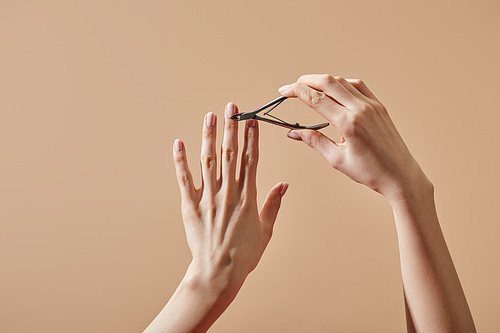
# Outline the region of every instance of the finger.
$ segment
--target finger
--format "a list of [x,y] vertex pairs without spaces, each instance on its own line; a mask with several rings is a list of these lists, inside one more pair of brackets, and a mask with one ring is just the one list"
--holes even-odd
[[341,125],[346,111],[344,107],[330,98],[322,91],[314,89],[303,83],[298,82],[293,84],[284,86],[279,89],[279,91],[283,96],[292,97],[296,97],[328,120],[338,128],[338,125]]
[[216,189],[216,174],[217,170],[216,155],[216,150],[215,146],[216,142],[216,115],[211,112],[205,116],[204,121],[202,138],[201,159],[200,157],[203,183],[203,193],[214,193]]
[[297,82],[305,84],[314,89],[322,91],[332,98],[337,101],[341,104],[349,108],[359,105],[359,102],[355,95],[340,83],[337,79],[330,75],[324,74],[313,74],[309,75],[304,75],[299,78]]
[[188,165],[185,151],[185,147],[182,141],[178,139],[174,141],[173,150],[173,156],[177,178],[181,193],[182,201],[187,202],[194,200],[195,196],[195,187],[194,187],[192,175],[189,169]]
[[353,86],[360,92],[365,96],[369,98],[370,99],[377,100],[376,96],[371,92],[371,91],[361,79],[346,79],[346,81],[350,83]]
[[333,167],[337,167],[339,164],[343,153],[342,149],[333,141],[324,135],[320,132],[311,130],[295,130],[290,132],[286,135],[290,138],[298,141],[302,141],[322,155]]
[[242,152],[240,175],[241,184],[246,191],[252,193],[256,193],[256,176],[259,153],[258,141],[259,137],[258,121],[251,119],[246,121],[244,137],[244,146]]
[[349,82],[344,78],[340,76],[335,76],[334,79],[339,83],[355,97],[359,100],[364,101],[368,100],[366,99],[368,98],[364,95],[358,90]]
[[228,103],[226,107],[224,131],[223,138],[221,160],[222,158],[221,167],[221,175],[223,186],[227,187],[231,184],[234,184],[235,180],[238,146],[238,122],[230,119],[231,115],[238,113],[238,107],[233,103]]
[[262,225],[270,231],[272,231],[281,204],[281,200],[288,188],[288,183],[283,182],[276,185],[271,189],[266,198],[260,213],[260,218]]

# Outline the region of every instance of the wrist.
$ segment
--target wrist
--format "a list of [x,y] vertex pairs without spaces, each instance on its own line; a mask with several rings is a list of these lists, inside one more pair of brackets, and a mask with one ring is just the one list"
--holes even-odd
[[209,328],[225,310],[233,300],[241,286],[237,284],[232,280],[228,279],[222,274],[211,276],[204,271],[199,270],[197,266],[191,263],[183,279],[165,307],[150,325],[146,331],[151,332],[206,332]]
[[190,290],[198,294],[202,295],[215,304],[228,302],[228,305],[234,298],[243,284],[246,277],[240,277],[232,270],[228,268],[216,269],[207,269],[204,265],[200,265],[193,261],[189,266],[183,281]]
[[417,172],[415,172],[404,181],[402,181],[395,186],[393,191],[388,195],[386,195],[392,207],[394,208],[398,206],[405,206],[409,204],[424,202],[428,201],[429,199],[433,200],[434,196],[434,187],[432,183],[418,166]]

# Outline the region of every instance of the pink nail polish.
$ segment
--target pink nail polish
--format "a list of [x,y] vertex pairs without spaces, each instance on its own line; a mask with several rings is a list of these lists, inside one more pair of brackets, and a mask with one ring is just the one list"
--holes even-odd
[[174,142],[174,148],[176,152],[181,152],[183,149],[183,142],[181,140],[177,139]]
[[294,140],[301,141],[302,139],[300,135],[292,131],[287,133],[287,137],[288,137]]
[[234,104],[235,103],[229,102],[226,107],[226,113],[228,117],[230,117],[236,113],[236,108]]
[[214,113],[211,112],[207,114],[206,119],[206,126],[209,127],[214,127],[216,122],[216,117]]
[[281,87],[277,90],[281,93],[283,93],[289,90],[291,86],[289,85],[285,85]]
[[281,189],[280,188],[280,193],[281,197],[283,197],[287,190],[289,186],[289,184],[285,182],[282,182]]

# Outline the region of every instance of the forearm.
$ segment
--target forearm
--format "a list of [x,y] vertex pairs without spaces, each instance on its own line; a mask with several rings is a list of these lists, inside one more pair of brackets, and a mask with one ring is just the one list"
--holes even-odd
[[394,213],[398,238],[403,282],[407,311],[408,331],[427,332],[475,332],[473,320],[455,268],[440,227],[435,207],[433,186],[424,176],[420,188],[409,198],[391,202]]
[[339,142],[335,142],[320,132],[308,130],[294,130],[288,134],[291,139],[302,141],[314,149],[327,159],[331,166],[357,182],[367,186],[388,198],[394,210],[399,243],[403,281],[408,309],[408,326],[410,331],[429,332],[475,332],[474,324],[461,286],[441,230],[435,209],[432,186],[423,173],[399,134],[386,109],[365,84],[360,80],[347,80],[341,77],[314,74],[300,77],[295,83],[281,87],[279,91],[284,96],[298,98],[327,119],[338,129],[342,137]]
[[144,332],[149,333],[166,332],[171,333],[202,332],[206,332],[209,328],[224,311],[234,299],[242,284],[232,282],[226,277],[222,275],[209,277],[205,277],[197,272],[190,266],[185,276],[172,296],[170,300]]

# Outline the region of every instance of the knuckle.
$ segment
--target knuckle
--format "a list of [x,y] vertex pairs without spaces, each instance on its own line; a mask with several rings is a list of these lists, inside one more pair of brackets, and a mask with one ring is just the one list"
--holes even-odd
[[223,155],[224,161],[228,162],[232,162],[235,158],[236,153],[234,149],[232,148],[227,147],[223,149]]
[[214,135],[214,133],[212,129],[208,128],[204,128],[203,131],[203,137],[207,139],[211,139]]
[[321,80],[325,85],[329,85],[335,82],[335,78],[331,75],[327,74],[325,74],[321,76]]
[[323,92],[310,89],[307,94],[307,98],[313,107],[320,104],[325,100],[326,94]]
[[373,113],[374,109],[373,108],[370,104],[366,103],[362,103],[357,109],[358,112],[362,114],[369,114]]
[[256,166],[258,161],[258,154],[256,153],[246,153],[244,157],[245,164],[248,166]]
[[231,119],[229,120],[225,120],[225,128],[228,129],[232,129],[236,127],[237,125],[237,121],[231,120]]
[[310,147],[314,149],[315,148],[320,146],[321,142],[321,134],[315,131],[313,131],[308,135],[304,136],[303,141]]
[[211,203],[207,208],[207,213],[210,220],[212,220],[216,217],[217,213],[217,206],[213,203]]
[[201,212],[204,217],[211,221],[213,221],[215,217],[217,214],[217,206],[214,202],[212,198],[208,199],[210,200],[204,200],[200,202]]
[[302,75],[298,78],[297,82],[302,82],[307,79],[308,75]]
[[363,83],[361,79],[347,79],[349,80],[345,80],[354,87],[357,88],[361,87],[361,86]]
[[209,169],[215,166],[216,160],[215,156],[211,155],[203,155],[201,158],[201,163],[203,168],[205,168]]
[[183,163],[184,161],[184,160],[183,156],[179,154],[175,154],[173,158],[174,159],[174,163],[179,164]]
[[185,187],[190,185],[191,183],[189,176],[186,174],[182,174],[178,176],[178,181],[180,185]]
[[316,135],[315,133],[310,133],[312,134],[308,135],[302,137],[302,141],[308,145],[309,147],[314,148],[316,145],[317,140]]
[[334,79],[338,81],[345,81],[345,78],[341,76],[335,76]]
[[388,115],[388,111],[387,111],[386,107],[381,104],[379,104],[380,108],[379,106],[380,113],[387,116]]
[[249,205],[250,199],[249,195],[247,191],[243,191],[241,194],[240,201],[240,206],[244,209],[248,207]]
[[346,117],[347,119],[344,131],[345,136],[351,137],[356,136],[356,135],[359,131],[360,122],[359,115],[351,113]]
[[256,122],[254,127],[249,127],[248,129],[247,136],[249,143],[249,145],[252,141],[257,139],[258,137],[258,132],[256,131],[256,127],[258,123],[256,120],[251,120]]

